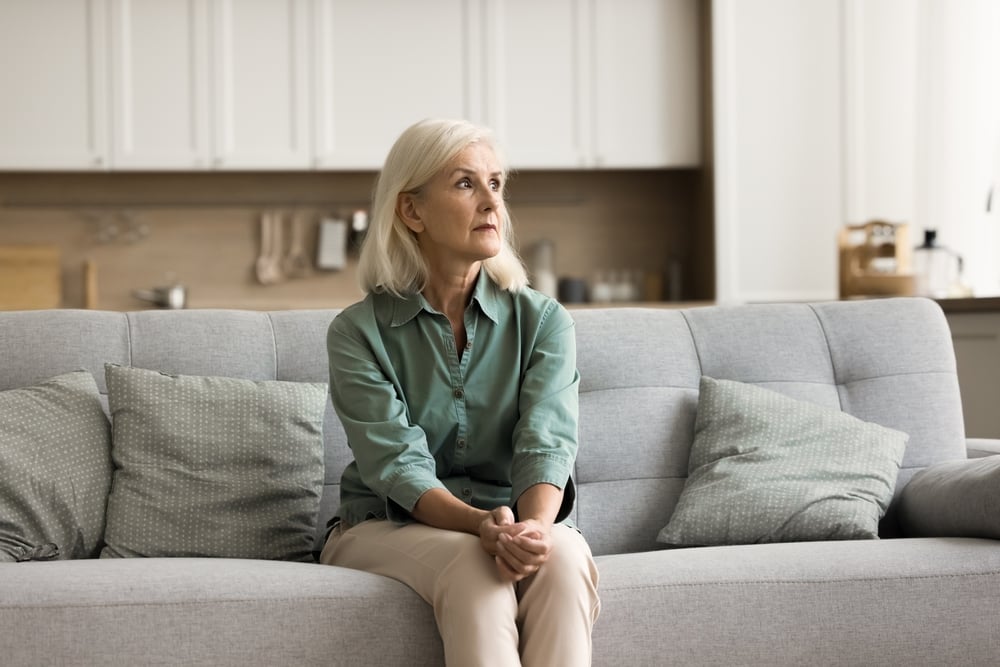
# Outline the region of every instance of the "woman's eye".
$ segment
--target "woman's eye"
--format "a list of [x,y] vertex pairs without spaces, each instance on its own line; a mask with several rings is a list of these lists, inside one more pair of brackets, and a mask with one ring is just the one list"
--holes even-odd
[[458,187],[463,188],[470,188],[472,185],[471,180],[468,178],[463,178],[457,183]]
[[494,179],[490,181],[490,186],[493,191],[500,191],[501,189],[501,185],[499,181]]

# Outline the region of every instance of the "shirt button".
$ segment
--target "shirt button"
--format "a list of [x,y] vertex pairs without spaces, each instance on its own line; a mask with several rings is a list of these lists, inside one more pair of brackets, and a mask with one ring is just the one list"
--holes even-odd
[[463,497],[469,498],[472,494],[471,489],[467,488],[462,488],[462,493]]
[[454,397],[457,399],[462,399],[464,396],[464,391],[460,388],[456,388],[454,391]]
[[473,344],[472,343],[471,341],[467,341],[466,345],[465,346],[466,349],[471,349]]
[[458,448],[460,449],[464,449],[466,445],[466,440],[463,438],[459,438],[456,443]]

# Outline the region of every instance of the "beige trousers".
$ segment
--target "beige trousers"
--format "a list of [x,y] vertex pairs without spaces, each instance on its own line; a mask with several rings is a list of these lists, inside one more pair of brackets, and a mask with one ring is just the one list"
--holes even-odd
[[321,563],[357,569],[388,576],[409,586],[433,607],[448,665],[464,667],[523,665],[530,667],[586,666],[591,664],[591,629],[599,613],[598,574],[588,545],[578,531],[559,524],[552,529],[553,547],[549,559],[537,573],[513,585],[500,579],[494,560],[483,549],[477,536],[413,523],[400,526],[384,520],[369,520],[342,532],[339,526],[332,531],[321,555]]

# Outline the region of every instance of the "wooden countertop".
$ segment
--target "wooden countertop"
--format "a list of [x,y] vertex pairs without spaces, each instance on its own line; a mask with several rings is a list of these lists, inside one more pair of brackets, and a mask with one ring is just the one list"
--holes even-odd
[[1000,296],[992,296],[990,297],[976,297],[936,299],[937,303],[941,306],[945,313],[992,312],[1000,312]]

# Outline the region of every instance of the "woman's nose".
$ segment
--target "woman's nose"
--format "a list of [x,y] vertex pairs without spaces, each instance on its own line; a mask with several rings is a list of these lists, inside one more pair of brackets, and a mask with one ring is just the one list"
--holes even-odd
[[483,210],[494,210],[499,206],[500,198],[500,193],[488,188],[482,198],[481,206]]

